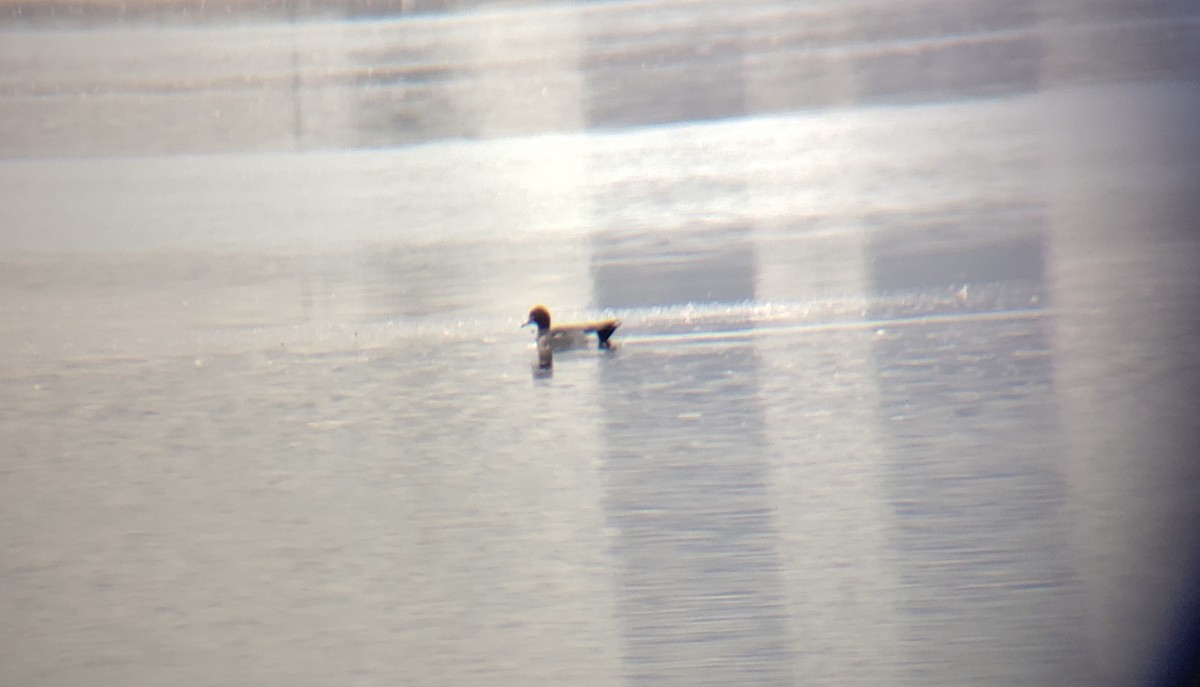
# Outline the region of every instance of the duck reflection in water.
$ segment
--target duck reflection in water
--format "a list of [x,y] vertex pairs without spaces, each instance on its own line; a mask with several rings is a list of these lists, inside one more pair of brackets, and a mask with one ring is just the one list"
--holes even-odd
[[616,346],[609,339],[621,323],[616,319],[611,319],[580,323],[559,324],[552,326],[549,310],[545,306],[537,305],[530,311],[528,319],[522,326],[537,325],[536,340],[538,355],[538,369],[545,372],[552,369],[554,352],[590,347],[590,336],[595,335],[598,340],[598,348],[602,350],[610,350]]

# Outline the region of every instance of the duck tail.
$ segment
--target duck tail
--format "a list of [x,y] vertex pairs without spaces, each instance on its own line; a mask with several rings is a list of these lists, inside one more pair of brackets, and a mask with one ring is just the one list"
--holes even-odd
[[600,325],[595,330],[599,340],[599,348],[605,349],[610,348],[609,339],[621,323],[619,320],[611,320]]

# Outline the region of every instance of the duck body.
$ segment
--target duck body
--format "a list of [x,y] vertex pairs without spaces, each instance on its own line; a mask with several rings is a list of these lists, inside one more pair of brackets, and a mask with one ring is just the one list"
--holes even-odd
[[589,347],[591,336],[596,335],[599,349],[610,349],[613,345],[609,340],[621,322],[616,319],[611,319],[588,322],[551,325],[549,310],[542,306],[536,306],[529,312],[529,318],[522,326],[537,325],[536,339],[540,355],[547,355],[551,352]]

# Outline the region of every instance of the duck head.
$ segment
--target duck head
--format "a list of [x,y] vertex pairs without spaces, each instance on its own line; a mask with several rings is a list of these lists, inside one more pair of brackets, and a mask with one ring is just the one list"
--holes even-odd
[[548,309],[541,305],[537,305],[531,310],[527,321],[522,326],[528,326],[532,324],[537,325],[539,332],[549,330],[550,326],[550,315]]

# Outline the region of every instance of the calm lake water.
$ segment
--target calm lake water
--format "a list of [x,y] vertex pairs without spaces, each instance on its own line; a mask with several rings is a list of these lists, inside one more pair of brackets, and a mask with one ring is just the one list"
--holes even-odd
[[[969,685],[1166,685],[1196,639],[1200,504],[1198,152],[1200,17],[1184,3],[1131,12],[1048,6],[660,2],[543,4],[396,17],[196,16],[174,9],[80,23],[43,16],[0,24],[0,576],[0,683],[16,685],[642,684]],[[536,302],[565,319],[617,315],[619,349],[558,354],[550,375],[537,370],[531,332],[518,327]]]

